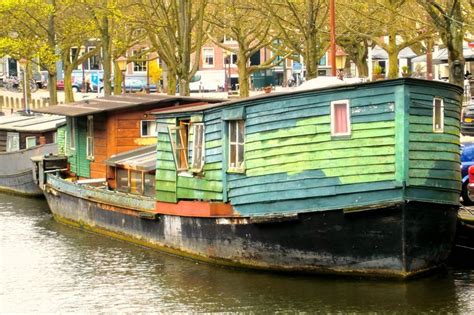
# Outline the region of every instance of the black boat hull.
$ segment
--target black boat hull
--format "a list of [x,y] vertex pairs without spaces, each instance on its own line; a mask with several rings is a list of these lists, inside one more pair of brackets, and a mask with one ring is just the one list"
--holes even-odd
[[122,208],[76,196],[47,186],[45,195],[51,210],[58,221],[111,236],[176,254],[214,263],[250,268],[271,270],[406,278],[439,267],[448,257],[455,234],[457,206],[412,202],[388,205],[374,210],[346,213],[341,210],[334,211],[301,213],[292,217],[259,219],[227,217],[223,218],[186,217],[168,215],[142,216],[139,211]]

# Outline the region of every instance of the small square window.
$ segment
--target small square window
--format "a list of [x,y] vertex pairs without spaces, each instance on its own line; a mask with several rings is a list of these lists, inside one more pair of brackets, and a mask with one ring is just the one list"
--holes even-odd
[[157,128],[156,121],[152,120],[142,120],[141,123],[141,137],[156,137],[157,135]]
[[36,137],[34,136],[29,136],[31,137],[26,137],[26,147],[27,149],[32,147],[36,146]]
[[444,131],[444,104],[443,99],[439,98],[434,98],[433,103],[433,132],[439,133],[443,133]]
[[347,136],[351,135],[350,113],[349,100],[343,100],[331,102],[331,136]]

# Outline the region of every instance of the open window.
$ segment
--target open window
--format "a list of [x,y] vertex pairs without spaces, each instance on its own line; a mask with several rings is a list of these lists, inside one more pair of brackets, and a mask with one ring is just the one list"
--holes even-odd
[[245,129],[244,131],[245,125],[244,120],[231,120],[228,122],[229,130],[229,140],[228,163],[228,170],[234,172],[241,172],[245,171],[244,160],[244,148],[245,138],[244,140]]
[[141,129],[140,127],[141,133],[141,137],[157,137],[157,125],[155,120],[142,120],[141,123]]
[[331,136],[351,136],[350,112],[349,101],[347,100],[341,100],[339,101],[335,101],[331,102]]
[[204,144],[205,144],[204,137],[204,124],[200,123],[194,123],[192,126],[193,130],[193,134],[192,163],[192,168],[194,172],[201,172],[204,166],[204,151],[205,153]]
[[190,120],[180,120],[178,126],[169,127],[169,133],[171,141],[176,167],[178,171],[187,171],[189,167],[188,160],[188,142],[189,128]]
[[94,128],[93,123],[93,117],[94,116],[91,115],[87,116],[87,120],[86,135],[87,133],[86,140],[86,153],[87,159],[92,160],[94,159],[94,143],[93,132]]
[[434,98],[433,101],[433,132],[438,133],[443,133],[444,131],[444,102],[442,98]]

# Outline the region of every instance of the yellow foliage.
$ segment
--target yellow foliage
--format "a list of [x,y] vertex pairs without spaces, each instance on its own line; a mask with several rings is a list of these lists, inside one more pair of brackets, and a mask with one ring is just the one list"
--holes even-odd
[[157,60],[151,60],[149,63],[149,76],[152,83],[157,84],[159,83],[163,69],[159,67]]

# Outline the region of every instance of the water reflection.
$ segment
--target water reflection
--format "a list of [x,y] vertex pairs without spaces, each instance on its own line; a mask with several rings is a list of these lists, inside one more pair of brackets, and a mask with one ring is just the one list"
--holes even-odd
[[180,312],[302,312],[444,312],[465,313],[474,312],[474,271],[452,270],[426,278],[407,282],[295,276],[228,269],[186,260],[123,242],[84,232],[56,223],[52,218],[44,200],[29,199],[0,194],[0,301],[0,312],[141,312],[145,313]]

